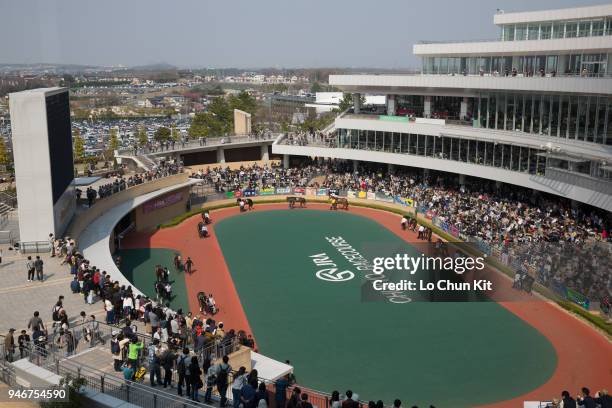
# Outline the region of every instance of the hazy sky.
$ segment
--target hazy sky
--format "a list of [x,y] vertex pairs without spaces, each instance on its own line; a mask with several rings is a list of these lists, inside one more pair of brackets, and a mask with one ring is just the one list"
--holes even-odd
[[493,24],[493,16],[497,7],[507,12],[604,4],[611,1],[599,0],[302,0],[91,0],[0,0],[0,63],[32,63],[37,62],[109,65],[139,65],[163,62],[180,66],[209,67],[367,67],[397,68],[418,67],[418,59],[412,56],[412,45],[420,40],[477,39],[495,38],[499,31]]

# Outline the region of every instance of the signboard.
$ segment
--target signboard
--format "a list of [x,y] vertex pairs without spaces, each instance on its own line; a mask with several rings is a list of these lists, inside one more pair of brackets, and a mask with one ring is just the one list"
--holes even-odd
[[373,192],[367,192],[367,196],[366,194],[367,199],[374,200],[376,199],[376,194]]
[[234,193],[234,197],[242,197],[242,192],[240,191],[235,191]]
[[275,193],[275,189],[270,187],[271,188],[266,188],[260,189],[259,194],[262,195],[274,195]]
[[321,188],[317,190],[316,193],[317,196],[328,196],[329,193],[328,190],[329,189]]
[[291,188],[287,187],[277,187],[276,190],[276,194],[290,194],[291,192]]
[[242,191],[242,196],[247,197],[252,197],[257,195],[257,194],[256,190],[252,189],[246,189]]
[[586,309],[586,310],[590,310],[589,309],[590,302],[588,298],[582,294],[572,289],[566,287],[566,291],[567,299]]
[[305,189],[303,188],[295,188],[294,190],[294,194],[299,195],[304,195],[305,193]]
[[358,198],[362,198],[363,199],[367,198],[367,193],[364,191],[359,191],[357,195]]
[[235,193],[233,191],[230,191],[226,192],[226,197],[229,198],[233,198],[235,197]]
[[183,192],[177,192],[147,202],[143,204],[143,212],[147,213],[163,208],[167,207],[182,201],[183,197]]
[[405,116],[397,116],[383,115],[379,115],[379,120],[383,121],[400,122],[409,122],[409,118]]
[[356,198],[356,192],[351,190],[348,190],[347,193],[347,197],[350,198]]
[[412,199],[398,196],[396,196],[395,195],[394,200],[395,203],[410,207],[415,207],[414,202]]
[[306,187],[306,195],[312,196],[317,194],[317,189],[312,187],[308,187],[307,189]]
[[328,194],[330,195],[334,194],[335,195],[339,195],[340,193],[339,189],[328,189]]

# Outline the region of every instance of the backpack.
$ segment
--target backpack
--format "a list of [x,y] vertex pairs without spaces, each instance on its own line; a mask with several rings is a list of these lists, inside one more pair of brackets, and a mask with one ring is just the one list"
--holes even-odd
[[156,349],[154,345],[150,345],[148,349],[148,358],[149,364],[153,364],[157,362],[159,362],[158,358],[156,355]]
[[59,310],[62,308],[59,306],[55,305],[52,310],[52,320],[54,321],[58,321],[60,320],[59,315]]
[[120,353],[120,349],[119,342],[116,340],[112,340],[111,343],[111,353],[115,355],[119,354]]
[[229,367],[224,369],[220,366],[216,377],[216,381],[218,386],[224,386],[228,384],[228,377]]
[[179,359],[177,363],[177,370],[179,373],[180,374],[184,375],[186,374],[187,366],[185,363],[185,361],[188,357],[189,356],[182,355]]

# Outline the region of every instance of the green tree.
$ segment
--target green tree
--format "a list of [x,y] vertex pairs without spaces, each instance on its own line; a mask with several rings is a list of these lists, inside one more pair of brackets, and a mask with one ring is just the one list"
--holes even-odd
[[169,128],[165,127],[159,127],[154,133],[154,140],[158,141],[159,142],[164,142],[170,139],[171,137],[171,131]]
[[197,113],[193,119],[190,127],[188,133],[191,138],[215,136],[219,136],[227,134],[231,131],[233,124],[233,112],[228,103],[223,97],[216,97],[209,103],[207,111]]
[[[348,93],[345,93],[342,100],[340,101],[338,110],[339,112],[343,112],[348,109],[352,107],[353,107],[353,98],[352,94]],[[360,97],[360,104],[362,107],[365,103],[365,98],[362,94]]]
[[171,127],[171,139],[177,141],[180,139],[180,132],[177,128],[176,124],[173,123]]
[[4,136],[0,135],[0,164],[3,165],[7,166],[11,164],[11,159],[10,155],[7,150]]
[[84,141],[78,128],[73,130],[73,155],[74,161],[78,163],[83,161],[84,157]]
[[146,131],[143,126],[138,129],[137,136],[137,140],[138,146],[143,147],[147,145],[148,141],[148,136]]
[[[229,99],[229,104],[232,114],[234,109],[238,109],[249,113],[254,114],[257,108],[257,103],[254,97],[253,97],[247,92],[243,90],[236,96],[232,95]],[[232,117],[233,120],[233,114]]]

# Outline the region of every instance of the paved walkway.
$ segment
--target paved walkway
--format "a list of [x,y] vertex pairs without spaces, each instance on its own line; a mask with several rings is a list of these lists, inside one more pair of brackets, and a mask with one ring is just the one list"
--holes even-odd
[[[52,258],[47,254],[39,254],[44,263],[44,281],[27,282],[27,272],[25,266],[28,257],[10,249],[8,245],[0,245],[4,255],[0,267],[0,316],[0,334],[6,334],[11,327],[17,329],[16,337],[22,329],[26,329],[28,322],[34,311],[38,310],[46,326],[50,328],[51,318],[51,310],[60,295],[65,295],[64,306],[71,322],[79,318],[79,312],[84,311],[89,315],[93,313],[99,316],[103,316],[103,304],[99,301],[91,305],[85,303],[82,296],[71,292],[70,285],[72,278],[67,265],[60,265],[59,258]],[[29,254],[35,258],[37,254]]]

